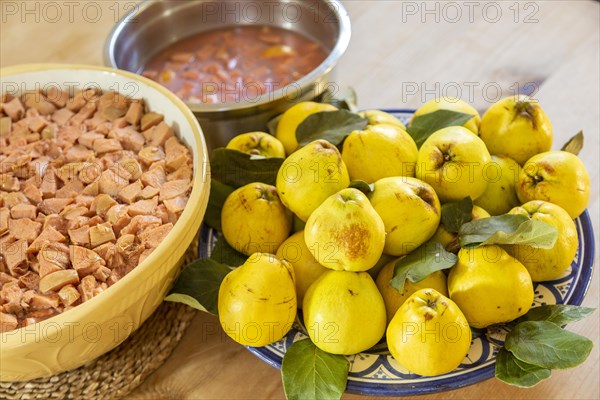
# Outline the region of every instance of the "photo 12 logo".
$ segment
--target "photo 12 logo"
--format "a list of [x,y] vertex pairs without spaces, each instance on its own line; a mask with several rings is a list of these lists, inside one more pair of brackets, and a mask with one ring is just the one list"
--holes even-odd
[[497,23],[501,21],[509,21],[516,24],[521,23],[539,23],[538,15],[540,8],[538,2],[530,1],[526,2],[492,1],[483,2],[479,1],[403,1],[401,9],[401,19],[403,23],[409,22],[413,19],[416,19],[423,23],[439,23],[443,22],[448,23],[458,23],[462,22],[475,23],[479,21],[483,21],[487,23]]
[[[135,14],[140,6],[138,2],[130,1],[11,1],[10,0],[0,2],[0,11],[2,23],[12,22],[17,21],[21,23],[73,23],[78,22],[97,23],[103,20],[109,20],[117,22],[130,13]],[[131,23],[136,22],[135,17],[133,15],[124,22]]]
[[[78,22],[97,23],[103,20],[119,21],[125,17],[124,23],[138,23],[136,15],[145,2],[131,1],[60,1],[2,0],[0,6],[2,24],[14,20],[23,23],[73,23]],[[307,16],[316,23],[337,23],[337,15],[342,12],[338,2],[330,1],[323,2],[295,1],[250,1],[206,1],[198,2],[201,10],[199,23],[217,22],[226,23],[271,23],[282,21],[288,24],[298,23]]]
[[422,104],[434,99],[447,98],[450,102],[454,99],[461,99],[470,104],[478,103],[482,101],[488,104],[493,104],[501,99],[512,95],[523,94],[528,96],[533,99],[539,90],[542,80],[534,79],[530,81],[518,82],[510,82],[506,81],[502,82],[471,82],[467,81],[459,82],[417,82],[403,81],[401,85],[402,103],[408,103],[415,102]]
[[120,85],[117,81],[103,91],[100,83],[92,81],[87,82],[77,81],[58,81],[32,82],[18,82],[7,80],[2,80],[0,86],[0,92],[4,96],[8,96],[15,97],[24,94],[36,96],[35,101],[45,98],[52,101],[66,94],[70,99],[80,92],[85,101],[99,93],[104,92],[114,92],[134,99],[139,93],[140,87],[137,82],[130,81]]
[[66,321],[60,322],[47,321],[42,323],[37,323],[1,334],[1,344],[13,343],[15,341],[23,343],[39,343],[54,344],[59,343],[63,344],[70,343],[74,343],[81,338],[85,343],[94,344],[101,342],[111,342],[118,344],[135,329],[135,323],[131,321],[113,321],[108,323],[92,322],[83,323]]
[[250,23],[273,23],[277,21],[283,21],[287,23],[299,23],[305,14],[309,15],[315,23],[336,23],[337,19],[336,14],[341,12],[340,6],[337,2],[287,1],[283,2],[273,1],[253,1],[228,1],[224,2],[216,1],[209,1],[201,3],[202,15],[201,21],[204,23],[208,22],[239,23],[243,22]]

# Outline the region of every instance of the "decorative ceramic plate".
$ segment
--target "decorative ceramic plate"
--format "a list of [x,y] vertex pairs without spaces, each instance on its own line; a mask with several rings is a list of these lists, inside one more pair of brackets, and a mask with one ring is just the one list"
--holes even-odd
[[[465,359],[457,369],[447,374],[433,377],[425,377],[413,374],[399,365],[390,355],[384,338],[378,345],[366,352],[347,357],[350,363],[347,391],[360,394],[383,396],[404,396],[440,392],[459,388],[494,377],[495,360],[498,349],[498,344],[502,344],[506,332],[498,332],[486,335],[484,331],[474,331],[471,347]],[[568,274],[557,280],[535,284],[534,307],[546,304],[567,304],[580,305],[591,282],[594,254],[594,239],[591,221],[587,210],[575,221],[579,239],[579,247]],[[248,347],[249,351],[272,366],[280,369],[283,356],[288,348],[295,341],[307,338],[305,327],[299,321],[294,327],[282,340],[264,347]],[[218,238],[219,233],[203,225],[200,253],[201,258],[208,257]],[[391,112],[406,124],[412,115],[413,110],[394,109],[384,111]]]

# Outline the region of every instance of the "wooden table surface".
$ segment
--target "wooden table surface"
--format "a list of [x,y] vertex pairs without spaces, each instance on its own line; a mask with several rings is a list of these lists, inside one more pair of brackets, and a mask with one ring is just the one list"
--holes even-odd
[[[585,149],[580,154],[592,177],[592,192],[589,207],[595,231],[599,235],[599,86],[600,12],[599,3],[590,1],[484,2],[438,2],[363,1],[347,0],[345,4],[352,21],[352,38],[350,47],[339,65],[336,82],[340,87],[352,86],[357,90],[360,108],[416,107],[424,101],[442,95],[458,95],[483,110],[500,97],[514,93],[517,88],[533,90],[553,123],[556,149],[581,128],[586,135]],[[283,398],[283,393],[279,372],[256,358],[241,346],[234,343],[222,334],[214,317],[199,312],[182,341],[168,361],[139,387],[131,397],[137,399],[182,399]],[[103,43],[117,16],[122,15],[128,2],[90,1],[86,3],[55,2],[61,9],[61,15],[37,1],[17,1],[1,0],[0,5],[0,66],[37,62],[53,62],[101,64]],[[585,364],[572,370],[554,371],[550,379],[529,390],[514,388],[493,379],[455,391],[419,397],[419,399],[599,399],[599,310],[591,318],[568,326],[572,330],[593,339],[595,347]],[[599,275],[596,271],[583,305],[595,307],[599,305]],[[350,400],[361,396],[345,395]]]

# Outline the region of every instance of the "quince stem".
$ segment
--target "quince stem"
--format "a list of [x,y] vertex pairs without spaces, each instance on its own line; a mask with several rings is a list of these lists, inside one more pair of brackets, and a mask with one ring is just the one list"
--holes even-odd
[[523,117],[528,119],[532,124],[533,128],[536,129],[536,123],[534,115],[533,115],[535,111],[534,108],[529,101],[517,101],[515,104],[515,109],[516,113],[513,120],[519,117]]

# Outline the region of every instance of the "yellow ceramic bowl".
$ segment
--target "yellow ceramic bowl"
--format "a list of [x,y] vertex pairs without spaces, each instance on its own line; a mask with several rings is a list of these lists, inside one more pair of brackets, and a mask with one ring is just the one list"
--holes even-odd
[[71,310],[34,325],[0,334],[0,381],[22,381],[47,376],[78,367],[100,356],[120,344],[149,317],[162,301],[180,269],[184,254],[196,235],[207,207],[210,186],[207,149],[201,129],[192,113],[181,100],[158,84],[134,74],[109,68],[73,65],[25,65],[0,69],[1,91],[15,94],[48,86],[72,87],[76,90],[93,87],[105,90],[115,90],[125,95],[144,99],[150,110],[164,114],[166,122],[174,128],[180,139],[192,150],[194,161],[194,181],[190,199],[181,217],[167,237],[153,253],[131,272],[103,293]]

